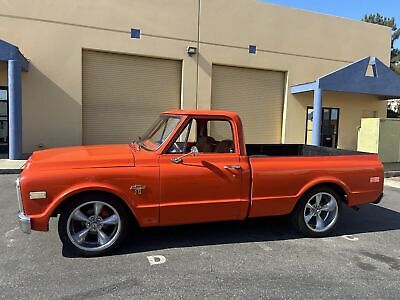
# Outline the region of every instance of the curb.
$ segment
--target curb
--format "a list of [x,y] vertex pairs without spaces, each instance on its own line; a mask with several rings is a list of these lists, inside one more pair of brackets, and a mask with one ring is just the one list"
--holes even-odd
[[0,175],[13,174],[20,174],[22,171],[22,169],[0,169]]
[[388,187],[399,189],[400,189],[400,181],[398,181],[387,178],[384,183],[385,186]]
[[387,171],[384,173],[384,177],[387,178],[396,177],[400,177],[400,171]]

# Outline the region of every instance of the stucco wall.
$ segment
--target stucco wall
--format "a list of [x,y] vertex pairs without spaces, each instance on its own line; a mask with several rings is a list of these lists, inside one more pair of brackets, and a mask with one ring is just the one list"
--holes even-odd
[[[390,29],[379,26],[267,4],[251,0],[223,0],[207,1],[189,0],[121,0],[117,2],[102,0],[94,2],[89,0],[43,0],[39,2],[27,2],[22,0],[4,1],[0,2],[2,10],[0,17],[0,38],[18,46],[22,52],[31,61],[29,73],[23,73],[23,152],[30,152],[38,148],[39,143],[49,147],[81,144],[82,140],[82,57],[82,49],[93,49],[131,54],[178,59],[183,60],[182,97],[183,108],[209,108],[211,99],[211,69],[213,63],[283,71],[287,72],[288,85],[306,82],[366,56],[376,56],[387,64],[389,59]],[[304,142],[304,103],[289,93],[286,100],[282,142]],[[185,52],[186,46],[197,46],[199,4],[200,6],[199,57],[189,57]],[[139,40],[130,38],[130,28],[141,28],[143,35]],[[247,48],[249,44],[258,45],[257,55],[249,55]],[[383,106],[381,102],[371,101],[371,106]],[[361,105],[370,105],[361,100],[353,100]],[[345,145],[354,145],[343,136]]]

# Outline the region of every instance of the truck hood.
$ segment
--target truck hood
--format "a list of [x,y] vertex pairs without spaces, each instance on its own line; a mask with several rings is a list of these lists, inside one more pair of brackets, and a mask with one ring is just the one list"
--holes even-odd
[[134,156],[130,146],[126,144],[120,145],[108,145],[84,146],[57,148],[39,151],[34,152],[27,162],[25,168],[56,169],[71,169],[94,168],[121,167],[129,167],[134,166]]

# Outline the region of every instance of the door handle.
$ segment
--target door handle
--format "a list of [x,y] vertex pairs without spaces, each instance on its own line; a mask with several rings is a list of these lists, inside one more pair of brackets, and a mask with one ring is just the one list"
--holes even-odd
[[224,169],[237,169],[237,170],[241,169],[241,166],[239,165],[226,165],[225,164]]

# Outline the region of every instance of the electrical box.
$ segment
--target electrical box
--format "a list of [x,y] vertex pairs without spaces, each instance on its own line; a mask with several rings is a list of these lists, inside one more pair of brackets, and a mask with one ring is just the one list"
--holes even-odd
[[379,154],[381,161],[385,163],[389,163],[400,162],[400,119],[390,119],[368,118],[363,118],[361,121],[361,126],[358,133],[358,137],[357,150],[360,151]]

